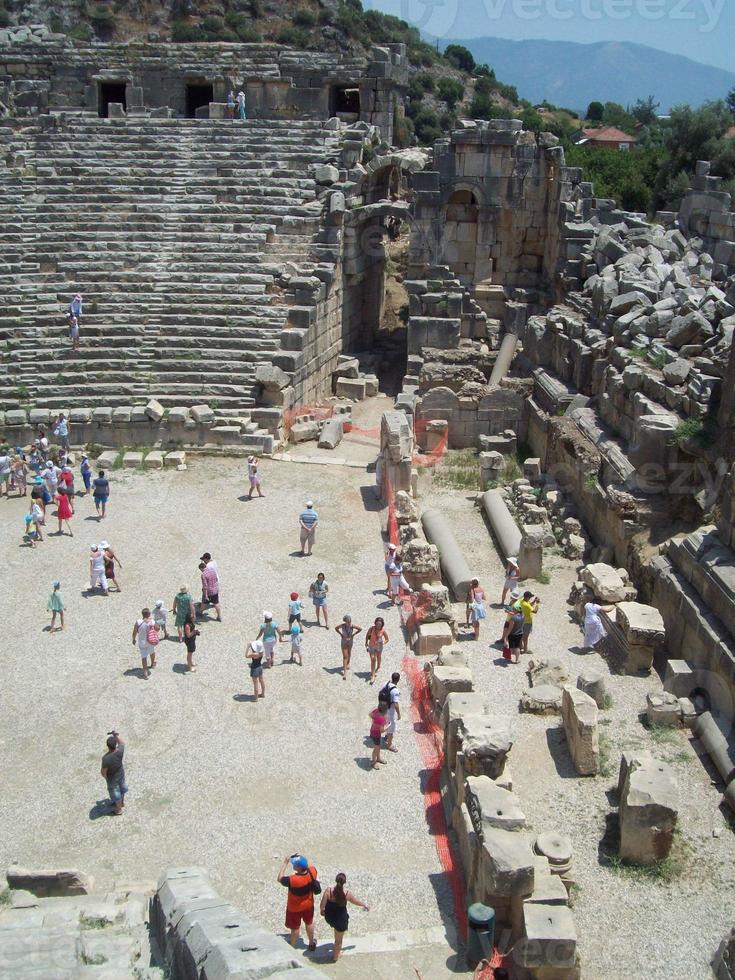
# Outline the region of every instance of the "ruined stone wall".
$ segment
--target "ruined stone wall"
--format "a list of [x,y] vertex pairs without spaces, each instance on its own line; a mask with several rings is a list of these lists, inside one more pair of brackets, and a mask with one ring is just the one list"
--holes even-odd
[[37,42],[0,43],[0,82],[13,82],[13,107],[21,113],[42,112],[52,109],[81,108],[97,111],[99,82],[124,82],[128,107],[169,108],[179,115],[186,112],[186,83],[213,85],[213,102],[225,102],[228,90],[244,89],[249,113],[258,118],[327,118],[334,114],[333,93],[336,87],[350,85],[360,89],[360,119],[379,127],[386,140],[391,143],[397,89],[401,92],[407,81],[407,62],[404,44],[391,44],[374,48],[369,58],[343,57],[337,54],[298,51],[272,44],[80,43],[53,34]]

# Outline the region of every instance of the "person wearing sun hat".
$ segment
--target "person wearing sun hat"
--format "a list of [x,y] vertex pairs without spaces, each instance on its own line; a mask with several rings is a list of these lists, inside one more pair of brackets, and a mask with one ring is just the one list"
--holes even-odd
[[509,557],[506,564],[505,579],[501,599],[501,605],[505,606],[506,597],[507,593],[518,586],[520,579],[520,575],[517,557]]
[[245,653],[246,659],[250,661],[249,672],[253,683],[254,699],[257,702],[259,698],[265,698],[265,686],[263,672],[263,660],[265,655],[264,644],[259,640],[254,640],[249,643]]
[[[290,944],[295,947],[298,941],[302,922],[305,927],[308,939],[308,949],[313,952],[316,948],[314,924],[314,895],[322,892],[317,877],[317,870],[304,855],[292,854],[284,859],[277,876],[277,881],[288,889],[285,924],[290,933]],[[285,874],[290,862],[293,869],[291,874]]]

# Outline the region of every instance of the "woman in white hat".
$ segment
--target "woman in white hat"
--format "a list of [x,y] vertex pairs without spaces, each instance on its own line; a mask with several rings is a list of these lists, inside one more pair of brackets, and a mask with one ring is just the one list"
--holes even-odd
[[397,550],[397,545],[390,543],[387,547],[385,553],[384,568],[387,582],[386,587],[386,594],[390,595],[390,583],[391,567],[394,563]]
[[517,557],[508,557],[506,567],[506,576],[501,598],[501,605],[505,605],[507,593],[518,586],[520,579],[520,575]]
[[254,701],[265,697],[265,688],[263,672],[264,645],[260,640],[256,640],[249,643],[245,655],[250,662],[249,668],[250,674],[253,683]]

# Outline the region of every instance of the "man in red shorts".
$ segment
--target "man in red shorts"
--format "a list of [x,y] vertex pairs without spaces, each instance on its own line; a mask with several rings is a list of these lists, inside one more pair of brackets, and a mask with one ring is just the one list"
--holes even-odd
[[[317,870],[303,855],[294,854],[285,858],[277,877],[278,882],[288,888],[285,924],[290,931],[290,944],[295,947],[298,942],[302,921],[305,927],[308,939],[308,949],[313,952],[316,948],[314,933],[314,885],[317,881]],[[289,863],[293,866],[293,872],[288,875],[284,874]]]

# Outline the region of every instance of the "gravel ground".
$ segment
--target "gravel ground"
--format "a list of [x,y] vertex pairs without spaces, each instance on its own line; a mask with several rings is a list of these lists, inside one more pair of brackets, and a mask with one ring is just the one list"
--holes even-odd
[[[91,498],[78,500],[73,538],[51,536],[34,550],[21,545],[23,500],[0,500],[0,517],[7,546],[0,576],[0,613],[4,627],[0,729],[0,862],[40,866],[76,866],[95,875],[100,887],[114,880],[155,880],[165,866],[204,866],[223,895],[269,929],[282,930],[285,892],[274,880],[283,856],[299,850],[310,856],[326,883],[341,869],[372,911],[353,915],[350,935],[435,927],[452,911],[451,897],[426,825],[421,786],[422,764],[407,714],[395,741],[400,750],[380,771],[369,771],[368,712],[376,704],[378,686],[368,687],[364,646],[356,643],[351,678],[342,681],[339,642],[335,633],[309,624],[303,643],[304,668],[286,663],[288,644],[279,647],[275,669],[266,672],[266,700],[255,704],[243,656],[246,641],[256,635],[263,609],[272,609],[283,624],[289,591],[307,592],[310,581],[323,569],[330,587],[331,623],[347,612],[363,627],[381,612],[390,634],[380,684],[407,653],[394,610],[383,608],[383,554],[370,474],[351,468],[262,461],[264,499],[244,500],[243,463],[200,458],[184,473],[114,471],[108,519],[97,523]],[[169,605],[181,582],[198,589],[198,556],[208,549],[220,564],[224,623],[203,624],[195,674],[183,674],[184,645],[163,641],[151,680],[143,682],[130,632],[141,607],[163,597]],[[128,806],[123,818],[108,817],[99,769],[105,734],[115,726],[127,741]],[[122,595],[85,596],[89,544],[107,537],[122,560]],[[311,496],[321,517],[314,557],[298,558],[297,514]],[[54,578],[61,579],[68,625],[64,633],[47,633],[46,601]],[[448,976],[448,948],[438,947],[428,979]],[[364,975],[346,959],[333,975]],[[306,620],[312,620],[312,606],[305,601]]]
[[[501,714],[511,717],[516,740],[509,758],[514,784],[530,826],[538,832],[557,829],[570,835],[574,846],[574,871],[579,887],[573,903],[584,976],[598,980],[628,980],[633,976],[651,980],[690,980],[710,976],[709,961],[735,919],[735,839],[731,824],[720,808],[721,792],[714,786],[687,733],[673,732],[655,741],[639,719],[648,691],[662,689],[658,675],[642,678],[612,675],[608,678],[613,707],[601,714],[609,764],[609,775],[590,778],[575,777],[557,719],[518,713],[518,700],[528,681],[523,666],[506,666],[491,643],[500,635],[503,611],[490,609],[479,644],[469,639],[461,644],[469,653],[476,689],[487,693]],[[681,875],[669,884],[639,879],[601,865],[598,850],[606,829],[606,819],[613,810],[607,794],[616,784],[621,751],[627,748],[647,748],[672,765],[679,782],[681,806],[675,854],[682,867]],[[575,576],[574,563],[550,555],[545,566],[551,575],[550,585],[531,584],[542,600],[529,648],[533,654],[558,657],[569,665],[573,679],[584,664],[608,670],[605,661],[598,654],[582,655],[572,651],[582,638],[578,627],[570,621],[566,599]],[[435,506],[446,515],[474,573],[480,578],[490,602],[500,602],[504,571],[478,508],[474,506],[474,493],[432,487],[429,477],[424,477],[423,507]],[[464,621],[464,605],[456,605],[457,619]],[[611,923],[621,940],[611,942]]]

